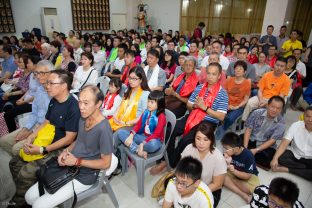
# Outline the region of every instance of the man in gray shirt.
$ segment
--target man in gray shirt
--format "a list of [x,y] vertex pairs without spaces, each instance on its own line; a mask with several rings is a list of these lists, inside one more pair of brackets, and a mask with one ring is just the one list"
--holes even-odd
[[157,50],[153,49],[151,49],[147,54],[147,62],[148,64],[144,69],[147,79],[149,87],[151,91],[156,90],[158,90],[163,91],[164,88],[166,83],[166,74],[164,70],[159,67],[158,63],[159,57],[159,53]]
[[[245,47],[243,46],[238,49],[238,54],[237,56],[238,60],[245,61],[247,64],[247,70],[245,75],[247,79],[250,79],[253,83],[256,79],[256,74],[255,67],[247,61],[248,49]],[[227,76],[235,76],[234,66],[235,62],[231,62],[229,66],[226,73]]]
[[280,35],[276,37],[277,43],[277,48],[279,52],[284,42],[289,39],[286,35],[287,28],[284,24],[282,27],[281,25],[280,31]]
[[255,155],[256,163],[266,168],[270,168],[270,163],[275,153],[276,143],[277,140],[281,140],[283,138],[286,128],[285,121],[281,114],[282,110],[284,107],[285,103],[283,98],[279,96],[274,96],[269,99],[267,109],[263,108],[255,110],[251,114],[248,118],[245,124],[246,129],[244,135],[244,147],[249,148],[254,155]]
[[263,51],[266,55],[268,54],[268,50],[270,45],[274,45],[277,46],[277,42],[276,37],[272,35],[273,31],[274,31],[274,27],[273,25],[269,25],[268,27],[267,25],[267,35],[262,36],[260,40],[260,42],[261,43],[257,44],[263,47]]

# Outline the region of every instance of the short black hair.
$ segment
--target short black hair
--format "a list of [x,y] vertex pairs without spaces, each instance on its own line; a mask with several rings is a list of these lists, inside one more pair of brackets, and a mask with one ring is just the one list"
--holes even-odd
[[12,55],[12,48],[8,45],[4,45],[2,49],[3,52],[5,53],[6,52],[10,54],[8,55]]
[[[210,141],[210,152],[212,153],[215,148],[215,136],[214,132],[216,128],[216,126],[210,122],[206,121],[201,121],[197,127],[196,132],[200,132],[206,136]],[[196,143],[195,142],[196,138],[196,134],[194,134],[194,136],[193,143],[192,143],[194,147],[196,147]]]
[[197,25],[200,27],[205,27],[205,26],[204,22],[201,22]]
[[160,38],[157,36],[153,36],[152,39],[156,39],[156,42],[159,43],[160,43]]
[[95,100],[96,105],[98,102],[103,102],[104,98],[104,94],[103,93],[96,85],[89,84],[85,86],[81,89],[80,93],[85,90],[89,89],[95,96],[96,99]]
[[184,55],[184,56],[188,56],[189,54],[189,53],[185,51],[181,51],[183,52],[180,52],[179,56]]
[[124,49],[125,52],[128,48],[128,47],[126,43],[122,43],[118,45],[118,48]]
[[312,106],[311,105],[307,107],[304,112],[306,113],[308,111],[312,111]]
[[283,62],[287,64],[287,62],[286,58],[285,58],[281,56],[280,56],[276,59],[276,63],[278,61]]
[[62,80],[60,81],[67,84],[67,88],[69,92],[70,90],[72,85],[73,79],[73,74],[70,72],[66,70],[59,69],[51,71],[51,73],[55,74],[59,75],[57,76]]
[[100,47],[102,47],[102,42],[100,40],[96,39],[93,44],[95,44]]
[[182,158],[178,164],[175,170],[175,175],[190,178],[194,181],[201,180],[202,170],[203,169],[202,164],[199,160],[189,156]]
[[33,45],[34,44],[32,40],[29,38],[24,39],[22,42],[24,43],[28,43]]
[[84,56],[88,58],[90,61],[91,59],[91,67],[94,63],[94,57],[92,53],[90,52],[85,52],[87,51],[81,53],[81,57]]
[[38,56],[32,55],[34,56],[29,56],[28,59],[32,61],[31,62],[34,64],[36,64],[42,59]]
[[157,109],[156,114],[158,116],[165,111],[165,96],[163,92],[158,90],[153,90],[155,91],[151,91],[148,97],[149,100],[153,100],[156,101],[157,105]]
[[112,78],[111,80],[110,78],[109,85],[113,85],[117,88],[118,88],[120,89],[116,92],[120,93],[119,92],[122,86],[122,82],[120,78]]
[[233,148],[236,147],[242,147],[243,145],[242,138],[240,136],[233,132],[229,132],[225,134],[221,140],[221,144],[223,145],[227,145]]
[[293,182],[287,179],[280,177],[276,178],[274,178],[271,182],[269,186],[269,195],[273,195],[277,197],[283,201],[286,202],[290,203],[292,207],[298,199],[299,195],[299,189],[297,185]]
[[209,67],[217,67],[220,75],[222,72],[222,66],[218,63],[213,63],[215,62],[211,63],[208,65],[207,66],[206,71],[207,71]]
[[149,54],[156,57],[157,58],[161,57],[160,56],[159,52],[157,50],[153,49],[149,50],[151,51],[148,51],[147,55],[149,55]]
[[125,55],[129,55],[133,57],[135,57],[135,52],[136,51],[130,50],[129,49],[125,51]]
[[280,97],[282,96],[276,95],[274,96],[272,96],[268,101],[268,105],[272,103],[274,101],[272,100],[279,102],[281,102],[283,105],[283,109],[285,107],[285,103],[284,98]]
[[214,41],[213,41],[211,45],[215,44],[216,43],[220,45],[221,48],[222,46],[223,45],[221,41],[217,40],[216,40]]
[[274,26],[273,25],[269,25],[268,24],[267,29],[271,27],[271,29],[272,27],[274,31]]
[[240,50],[246,50],[248,53],[248,48],[245,46],[240,46],[237,50],[238,53]]
[[274,48],[276,51],[277,47],[276,45],[270,45],[269,48],[275,47]]
[[286,25],[282,25],[281,28],[286,28],[287,30],[287,26]]
[[300,51],[301,55],[302,53],[302,49],[296,48],[294,49],[293,49],[292,53],[295,51]]
[[234,65],[234,69],[238,66],[244,67],[243,68],[246,73],[247,69],[247,63],[244,61],[239,60],[237,61],[236,61]]

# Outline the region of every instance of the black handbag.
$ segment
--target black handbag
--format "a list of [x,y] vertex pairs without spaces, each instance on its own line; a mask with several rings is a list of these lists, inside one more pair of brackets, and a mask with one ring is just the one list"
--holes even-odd
[[[77,176],[79,172],[79,168],[75,166],[59,166],[58,162],[57,157],[53,157],[44,164],[40,166],[39,170],[37,170],[36,174],[38,181],[39,195],[41,196],[43,195],[45,190],[50,194],[53,194],[66,184],[71,181]],[[72,208],[76,204],[77,198],[76,194],[74,189],[74,200]],[[73,185],[73,190],[74,188],[74,183]]]

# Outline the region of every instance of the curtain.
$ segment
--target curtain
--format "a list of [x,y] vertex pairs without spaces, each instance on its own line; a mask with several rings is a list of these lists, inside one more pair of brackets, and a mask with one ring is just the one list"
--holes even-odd
[[312,2],[311,0],[297,0],[297,3],[295,15],[293,21],[292,28],[300,31],[303,32],[303,39],[308,41],[312,26]]
[[204,22],[206,26],[206,30],[208,34],[216,34],[230,32],[234,34],[259,33],[261,32],[263,20],[266,4],[266,0],[182,0],[181,9],[181,17],[180,30],[186,33],[192,32],[199,22]]

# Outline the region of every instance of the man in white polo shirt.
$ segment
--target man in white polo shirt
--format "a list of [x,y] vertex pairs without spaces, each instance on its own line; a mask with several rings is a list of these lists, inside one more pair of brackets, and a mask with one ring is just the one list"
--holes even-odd
[[[221,42],[217,40],[212,43],[212,52],[214,52],[218,54],[219,54],[220,64],[222,68],[223,71],[226,71],[228,68],[230,63],[227,57],[226,57],[221,54],[222,44]],[[210,56],[207,56],[202,60],[200,68],[201,67],[202,69],[202,67],[206,69],[207,65],[209,65],[208,61],[209,57]]]
[[[288,172],[297,175],[306,179],[312,182],[312,105],[305,109],[304,117],[304,121],[298,121],[292,124],[289,129],[287,133],[279,146],[271,162],[271,166],[273,171],[280,172]],[[291,146],[288,150],[287,148],[291,142]]]

